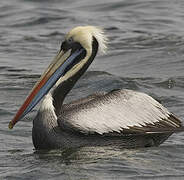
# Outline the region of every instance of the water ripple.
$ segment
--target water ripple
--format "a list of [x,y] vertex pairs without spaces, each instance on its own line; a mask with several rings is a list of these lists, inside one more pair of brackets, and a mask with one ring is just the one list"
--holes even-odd
[[184,179],[184,163],[183,159],[184,139],[183,133],[172,135],[161,147],[132,149],[122,149],[111,147],[88,147],[77,149],[68,149],[56,151],[35,151],[31,140],[32,122],[37,110],[22,120],[12,131],[8,130],[8,123],[21,105],[23,100],[57,52],[66,32],[74,26],[83,25],[96,25],[104,28],[109,39],[108,52],[105,56],[98,56],[84,76],[79,81],[67,97],[66,102],[91,94],[97,91],[110,91],[114,89],[125,88],[145,92],[153,97],[184,121],[184,99],[183,95],[184,83],[184,37],[183,11],[184,5],[183,0],[173,1],[156,0],[152,1],[140,0],[124,1],[116,0],[98,1],[81,0],[77,1],[65,0],[17,0],[13,1],[7,0],[2,0],[0,4],[0,115],[1,119],[0,128],[0,139],[1,143],[0,154],[0,173],[1,179]]

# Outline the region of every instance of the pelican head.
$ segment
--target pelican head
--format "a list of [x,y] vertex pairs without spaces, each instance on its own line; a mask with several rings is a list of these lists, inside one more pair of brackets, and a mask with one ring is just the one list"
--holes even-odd
[[9,124],[9,128],[12,129],[14,125],[34,108],[39,102],[50,90],[54,86],[60,84],[62,88],[62,83],[68,81],[68,80],[72,81],[72,77],[77,76],[76,80],[82,75],[91,63],[96,55],[98,51],[104,53],[106,49],[106,43],[107,39],[104,34],[102,30],[96,27],[92,26],[81,26],[73,29],[65,36],[65,39],[61,46],[60,50],[49,66],[40,78],[33,88],[31,92],[25,101]]

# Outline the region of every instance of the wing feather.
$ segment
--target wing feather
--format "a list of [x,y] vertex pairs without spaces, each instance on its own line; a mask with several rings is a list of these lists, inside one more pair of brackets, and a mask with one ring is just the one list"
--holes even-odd
[[79,103],[68,104],[66,109],[64,108],[61,114],[58,118],[58,123],[61,128],[68,129],[81,132],[87,134],[96,133],[100,134],[117,133],[150,133],[166,131],[170,130],[172,131],[182,126],[180,120],[178,119],[164,107],[158,102],[151,97],[143,93],[130,90],[117,90],[106,94],[102,94],[98,96],[91,96],[87,98]]

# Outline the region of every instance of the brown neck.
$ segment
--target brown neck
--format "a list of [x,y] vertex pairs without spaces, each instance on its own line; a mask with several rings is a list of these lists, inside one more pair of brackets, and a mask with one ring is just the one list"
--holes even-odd
[[84,73],[87,69],[94,59],[97,53],[98,49],[98,43],[96,39],[96,38],[93,37],[92,49],[92,53],[90,57],[83,67],[76,73],[68,79],[57,86],[54,90],[52,94],[53,98],[53,104],[55,108],[55,112],[57,116],[59,115],[62,108],[62,105],[64,100],[66,96],[70,91],[73,87],[77,81]]

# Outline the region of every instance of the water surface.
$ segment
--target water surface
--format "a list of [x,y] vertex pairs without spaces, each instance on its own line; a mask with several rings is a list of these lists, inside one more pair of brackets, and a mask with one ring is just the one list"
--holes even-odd
[[47,152],[43,151],[39,152],[35,151],[31,140],[32,120],[36,113],[36,109],[18,124],[12,131],[8,130],[8,123],[16,112],[26,96],[59,49],[65,33],[75,26],[84,25],[96,25],[104,28],[109,38],[109,47],[108,52],[105,56],[99,55],[90,67],[88,71],[76,85],[67,98],[66,102],[82,97],[97,91],[109,91],[115,88],[127,88],[147,93],[157,99],[172,112],[184,121],[184,95],[183,91],[184,85],[184,20],[184,2],[180,0],[167,1],[161,0],[133,0],[99,1],[81,0],[76,1],[58,0],[1,0],[0,5],[0,126],[0,178],[5,179],[125,179],[184,179],[184,173],[184,133],[172,135],[161,147],[133,149],[117,149],[110,147],[98,147],[75,149],[69,149]]

